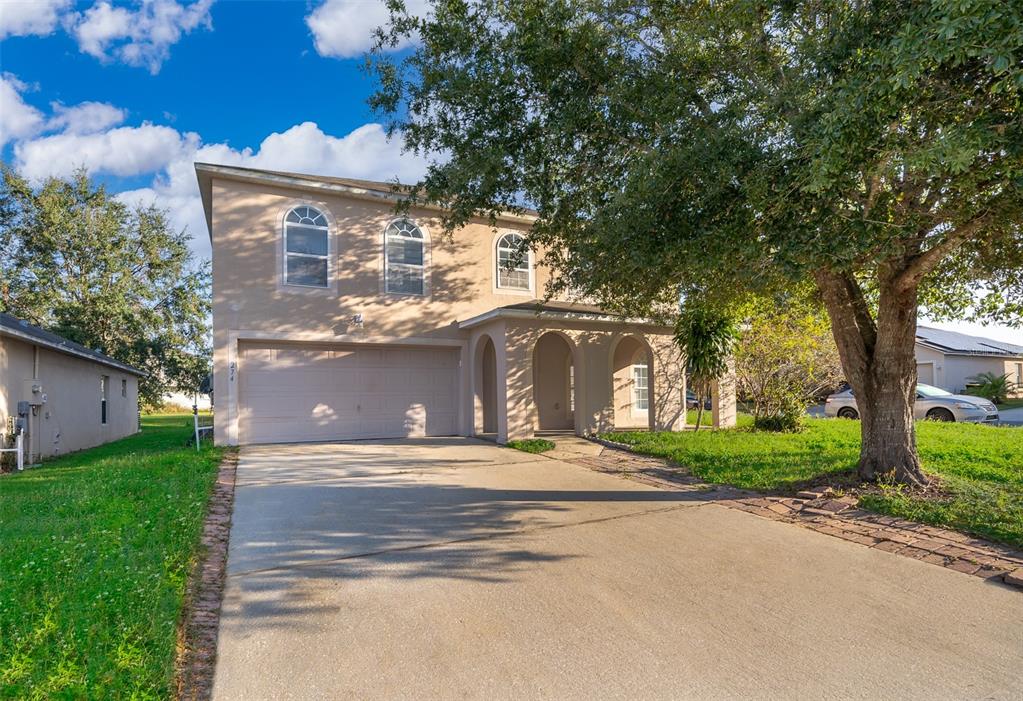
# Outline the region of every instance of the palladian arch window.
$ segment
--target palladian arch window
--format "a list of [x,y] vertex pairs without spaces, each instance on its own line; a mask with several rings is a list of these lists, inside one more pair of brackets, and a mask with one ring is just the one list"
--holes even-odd
[[386,291],[390,293],[417,295],[424,295],[424,236],[420,228],[409,220],[399,220],[391,223],[387,228],[385,234],[385,259]]
[[303,205],[294,208],[286,215],[284,223],[285,279],[286,284],[322,288],[328,287],[329,231],[327,219],[321,212],[312,207]]
[[498,240],[496,249],[497,281],[497,287],[505,289],[530,290],[530,256],[529,251],[525,249],[525,239],[522,235],[515,233],[509,233],[504,235]]

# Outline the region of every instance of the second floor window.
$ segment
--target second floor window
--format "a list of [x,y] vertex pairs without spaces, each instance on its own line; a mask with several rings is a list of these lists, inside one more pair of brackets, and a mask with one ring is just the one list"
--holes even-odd
[[390,293],[417,295],[424,295],[424,236],[419,227],[407,220],[400,220],[391,223],[387,228],[385,234],[385,263],[386,291]]
[[496,250],[497,280],[497,287],[503,289],[530,290],[530,254],[525,248],[525,238],[519,234],[507,233],[498,240]]
[[284,228],[285,280],[286,284],[322,288],[328,287],[329,232],[327,218],[313,207],[301,206],[292,209],[285,217]]

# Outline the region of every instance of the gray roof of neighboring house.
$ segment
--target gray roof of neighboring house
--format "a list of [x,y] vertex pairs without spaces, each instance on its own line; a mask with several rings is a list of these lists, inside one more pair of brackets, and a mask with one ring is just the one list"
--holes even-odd
[[9,314],[0,312],[0,335],[5,335],[54,350],[65,354],[89,360],[139,376],[145,376],[144,372],[126,364],[120,362],[106,355],[52,333]]
[[995,340],[963,334],[957,332],[918,326],[916,334],[917,343],[924,345],[948,354],[957,355],[988,355],[1012,357],[1023,357],[1023,346]]

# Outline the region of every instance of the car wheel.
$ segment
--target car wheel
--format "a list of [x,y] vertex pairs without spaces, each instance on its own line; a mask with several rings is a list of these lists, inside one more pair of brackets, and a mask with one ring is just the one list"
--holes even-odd
[[858,419],[858,412],[854,409],[847,407],[840,409],[837,413],[838,418],[852,419]]
[[927,419],[935,421],[948,422],[955,422],[955,417],[950,410],[942,408],[935,408],[928,411],[926,415]]

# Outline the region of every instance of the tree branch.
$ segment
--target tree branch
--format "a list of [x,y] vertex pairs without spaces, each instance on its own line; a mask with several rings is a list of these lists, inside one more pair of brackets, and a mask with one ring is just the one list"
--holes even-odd
[[911,288],[919,283],[921,279],[935,268],[942,259],[971,237],[980,229],[988,224],[991,219],[990,213],[984,213],[951,231],[940,241],[929,248],[909,258],[905,267],[894,276],[892,283],[893,288],[901,292]]

